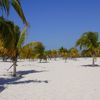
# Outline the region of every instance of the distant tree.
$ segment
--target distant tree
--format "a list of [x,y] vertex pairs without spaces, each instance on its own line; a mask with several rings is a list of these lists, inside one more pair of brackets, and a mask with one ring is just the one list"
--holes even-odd
[[52,56],[52,50],[45,50],[45,54],[48,60],[51,60]]
[[55,61],[58,56],[58,51],[54,49],[52,50],[51,51],[51,57],[54,58]]
[[45,49],[44,45],[40,42],[35,42],[33,51],[36,55],[36,58],[40,59],[40,62],[43,60],[47,61],[47,58],[44,52],[45,50]]
[[93,59],[92,62],[93,67],[95,64],[95,59],[96,55],[95,50],[100,46],[100,42],[98,41],[98,37],[99,37],[97,32],[85,32],[78,40],[77,39],[76,46],[79,46],[82,51],[85,50],[89,51],[90,53],[91,51],[91,55]]
[[100,57],[100,47],[95,49],[95,53],[97,57]]
[[68,51],[69,57],[74,58],[79,57],[79,53],[77,49],[75,48],[71,48],[70,50],[69,48],[69,53]]
[[69,51],[65,48],[63,47],[62,47],[57,51],[59,52],[59,56],[62,57]]
[[42,59],[46,59],[46,55],[44,53],[45,48],[43,44],[40,42],[31,42],[27,44],[22,48],[20,56],[22,58],[35,59],[40,59],[40,63]]
[[20,52],[20,58],[25,59],[34,59],[33,48],[33,44],[31,43],[27,43],[29,44],[24,45]]

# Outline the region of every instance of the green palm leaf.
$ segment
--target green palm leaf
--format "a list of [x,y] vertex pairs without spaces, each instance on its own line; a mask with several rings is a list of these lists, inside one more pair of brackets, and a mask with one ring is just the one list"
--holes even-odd
[[10,6],[9,0],[1,0],[0,2],[0,6],[3,12],[3,8],[4,10],[7,14],[8,15],[9,14],[9,10]]
[[28,25],[28,24],[25,17],[20,3],[19,0],[11,0],[11,3],[13,7],[16,11],[25,24]]
[[24,27],[23,31],[21,33],[20,37],[18,41],[17,47],[20,49],[24,43],[24,42],[26,38],[27,27]]
[[15,10],[24,23],[28,26],[28,23],[25,17],[20,3],[19,0],[0,0],[0,7],[3,12],[4,10],[6,14],[9,15],[10,6],[12,6]]

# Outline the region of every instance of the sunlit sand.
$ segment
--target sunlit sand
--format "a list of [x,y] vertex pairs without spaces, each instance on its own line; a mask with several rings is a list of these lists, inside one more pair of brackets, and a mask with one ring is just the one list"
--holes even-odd
[[18,77],[14,78],[10,76],[12,70],[11,68],[8,72],[7,70],[11,64],[10,62],[0,62],[0,100],[100,100],[100,58],[98,58],[96,64],[99,65],[94,67],[92,66],[88,66],[92,63],[92,59],[90,58],[79,58],[75,60],[68,59],[65,64],[65,62],[64,60],[58,59],[56,61],[52,60],[47,63],[38,63],[38,61],[35,61],[35,62],[27,60],[18,62],[17,70],[17,74],[20,75],[21,73],[21,77]]

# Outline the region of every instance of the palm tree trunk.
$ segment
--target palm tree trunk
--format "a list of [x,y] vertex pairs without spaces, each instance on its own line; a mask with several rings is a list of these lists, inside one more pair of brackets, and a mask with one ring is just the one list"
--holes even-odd
[[16,76],[16,63],[17,62],[13,61],[13,76]]
[[95,66],[95,56],[93,54],[92,62],[92,66]]
[[16,54],[14,58],[13,56],[13,76],[16,77],[16,72],[17,60],[18,54],[18,50],[16,48]]
[[17,59],[15,59],[17,58],[13,59],[13,75],[15,78],[16,74],[16,64],[17,66],[16,62],[17,64]]

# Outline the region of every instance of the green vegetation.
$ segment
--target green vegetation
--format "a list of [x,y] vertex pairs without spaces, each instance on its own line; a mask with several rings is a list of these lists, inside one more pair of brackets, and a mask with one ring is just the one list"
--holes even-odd
[[[25,34],[26,28],[28,25],[28,23],[24,15],[21,5],[19,0],[0,0],[0,8],[2,9],[0,9],[2,13],[1,12],[2,17],[0,17],[0,55],[4,58],[6,57],[10,57],[12,59],[13,63],[13,76],[16,76],[16,66],[17,58],[21,49],[21,47],[25,39]],[[7,20],[7,17],[5,16],[8,16],[10,11],[11,6],[13,7],[21,19],[22,19],[23,23],[25,23],[25,27],[22,33],[21,33],[19,28],[16,24],[11,21]]]
[[[97,32],[87,32],[82,35],[77,41],[76,43],[76,46],[79,46],[81,50],[83,51],[82,53],[84,56],[88,55],[88,56],[92,56],[93,57],[93,62],[92,62],[92,65],[94,66],[95,65],[95,57],[97,56],[97,51],[99,51],[99,48],[100,48],[100,42],[98,42],[98,39],[99,37]],[[99,53],[99,52],[98,53]]]
[[[19,16],[26,25],[28,25],[28,23],[25,17],[21,6],[20,0],[0,0],[0,7],[2,11],[2,16],[4,16],[4,15],[9,15],[10,10],[11,6],[14,8],[15,11],[16,11]],[[5,14],[3,15],[3,14]],[[4,13],[5,12],[5,13]]]
[[[0,31],[1,35],[0,33],[0,47],[1,45],[0,49],[1,47],[0,52],[1,56],[11,58],[13,62],[13,70],[14,68],[13,72],[13,76],[16,76],[16,66],[17,60],[19,53],[19,52],[21,48],[25,38],[24,39],[26,30],[25,28],[24,30],[21,34],[19,27],[12,22],[7,20],[2,17],[0,19],[0,29],[1,27]],[[6,31],[5,29],[6,27]]]
[[31,59],[40,59],[40,63],[42,59],[46,59],[45,60],[47,59],[44,51],[45,49],[45,48],[41,42],[32,42],[30,43],[25,45],[21,50],[20,54],[20,58],[26,59],[24,58]]

